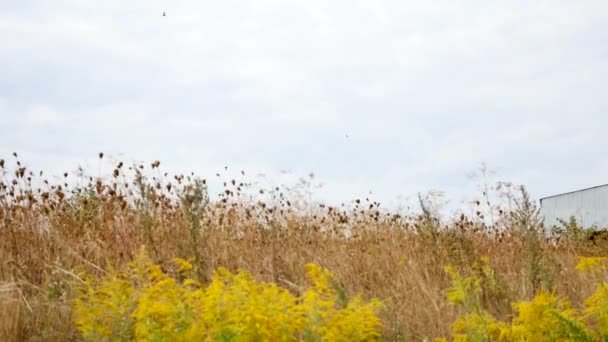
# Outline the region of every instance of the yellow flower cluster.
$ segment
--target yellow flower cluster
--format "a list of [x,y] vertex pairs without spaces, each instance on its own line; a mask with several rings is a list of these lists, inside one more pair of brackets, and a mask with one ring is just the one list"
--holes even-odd
[[576,267],[577,270],[585,274],[591,275],[599,279],[603,272],[607,270],[606,264],[608,260],[608,258],[604,257],[580,257],[578,265]]
[[205,286],[192,278],[187,278],[192,268],[189,262],[181,259],[174,259],[179,275],[186,280],[180,281],[166,274],[142,252],[123,272],[113,272],[100,279],[92,278],[79,288],[79,295],[74,301],[74,321],[86,340],[196,341],[374,341],[380,338],[381,323],[376,313],[382,304],[375,300],[366,303],[360,296],[354,296],[343,308],[338,304],[339,300],[333,284],[333,276],[329,271],[314,264],[306,265],[310,287],[297,297],[274,283],[256,282],[251,275],[243,271],[234,274],[223,268],[216,270],[210,283]]
[[510,340],[523,341],[521,340],[534,341],[590,341],[591,337],[590,332],[585,325],[582,315],[577,310],[573,309],[568,301],[557,297],[554,293],[550,293],[541,291],[530,301],[526,301],[518,302],[512,305],[519,314],[513,319],[509,334]]
[[[523,301],[512,304],[517,315],[509,322],[500,322],[479,305],[478,297],[482,287],[482,283],[487,280],[474,273],[467,277],[462,277],[453,267],[447,267],[446,272],[452,277],[452,285],[448,291],[447,296],[451,302],[462,307],[465,311],[452,325],[452,334],[454,341],[608,341],[608,283],[600,279],[603,271],[607,270],[605,264],[608,258],[589,258],[581,257],[577,269],[582,272],[591,274],[596,277],[597,289],[595,293],[585,301],[585,308],[584,312],[574,309],[568,301],[559,297],[553,292],[540,291],[531,301]],[[484,273],[488,273],[489,260],[482,260],[485,269]],[[436,341],[447,341],[447,339],[439,339]]]

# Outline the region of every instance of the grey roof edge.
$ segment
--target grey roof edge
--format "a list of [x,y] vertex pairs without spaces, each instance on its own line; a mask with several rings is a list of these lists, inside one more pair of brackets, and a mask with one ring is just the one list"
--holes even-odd
[[577,190],[566,192],[549,196],[548,196],[541,198],[540,199],[541,202],[546,199],[557,197],[561,196],[575,193],[579,192],[586,191],[598,188],[606,187],[608,186],[608,182],[607,184],[604,184],[591,187]]

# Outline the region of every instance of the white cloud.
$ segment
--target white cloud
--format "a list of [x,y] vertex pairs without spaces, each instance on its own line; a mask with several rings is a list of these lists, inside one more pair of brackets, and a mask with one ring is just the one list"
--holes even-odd
[[53,108],[47,105],[34,104],[28,106],[26,110],[27,122],[32,125],[37,126],[44,126],[57,124],[61,123],[65,118]]
[[[485,2],[476,0],[419,2],[387,1],[259,1],[254,3],[140,0],[95,2],[62,0],[51,4],[26,0],[5,5],[0,12],[0,63],[5,66],[0,83],[0,124],[7,133],[0,136],[0,154],[21,150],[52,164],[53,158],[84,159],[102,149],[136,158],[162,158],[164,164],[210,172],[228,163],[272,174],[283,168],[302,175],[314,170],[326,184],[326,197],[337,199],[373,190],[387,198],[440,187],[459,195],[465,188],[466,173],[484,160],[504,171],[504,176],[528,184],[539,193],[572,189],[583,183],[604,183],[605,166],[596,157],[607,142],[603,129],[608,123],[604,80],[608,77],[608,2],[535,1]],[[565,165],[574,162],[585,166],[572,173]]]

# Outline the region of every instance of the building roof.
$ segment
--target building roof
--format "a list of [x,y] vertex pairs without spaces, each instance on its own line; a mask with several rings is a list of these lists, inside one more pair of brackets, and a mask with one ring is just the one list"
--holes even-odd
[[541,202],[546,199],[557,197],[570,194],[586,191],[594,189],[608,186],[608,184],[602,184],[604,185],[600,185],[592,187],[582,189],[568,192],[557,194],[545,197],[540,199]]

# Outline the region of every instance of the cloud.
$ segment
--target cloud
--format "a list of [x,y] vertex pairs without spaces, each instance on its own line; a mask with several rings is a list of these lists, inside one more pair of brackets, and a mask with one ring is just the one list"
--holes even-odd
[[53,108],[49,106],[45,105],[35,105],[29,105],[25,112],[27,117],[27,123],[33,126],[43,126],[56,125],[61,123],[65,118]]
[[140,159],[162,159],[164,165],[210,173],[228,164],[276,175],[285,168],[303,176],[313,170],[326,185],[322,195],[337,201],[371,190],[386,200],[430,189],[442,189],[457,198],[469,189],[466,174],[484,160],[510,179],[529,185],[538,196],[605,182],[606,165],[598,157],[608,140],[602,129],[608,125],[604,79],[608,78],[608,3],[602,0],[581,2],[553,1],[488,3],[474,0],[421,2],[379,1],[261,1],[253,3],[230,1],[207,3],[187,0],[170,2],[136,0],[98,3],[62,0],[51,3],[24,0],[7,4],[0,11],[0,64],[5,66],[0,83],[0,126],[5,133],[0,138],[0,156],[19,150],[37,160],[44,167],[94,156],[99,150]]

